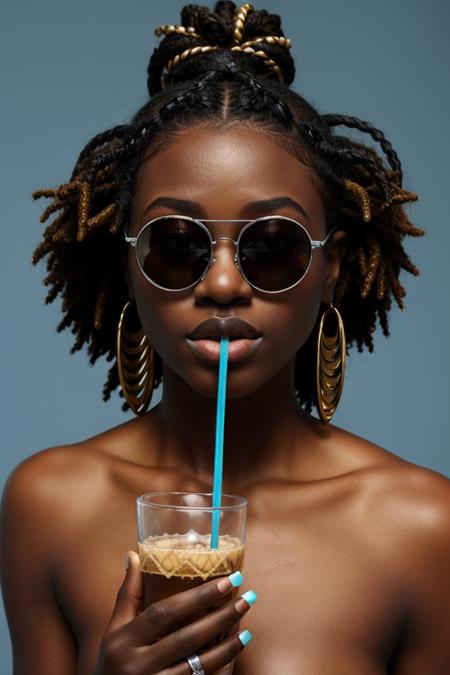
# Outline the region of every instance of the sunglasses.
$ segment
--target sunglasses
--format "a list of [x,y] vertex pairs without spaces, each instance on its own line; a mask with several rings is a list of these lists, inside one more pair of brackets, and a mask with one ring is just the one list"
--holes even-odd
[[[216,261],[213,255],[213,247],[220,239],[229,240],[235,244],[235,263],[243,278],[255,289],[268,293],[278,293],[291,289],[305,277],[310,267],[314,250],[325,246],[334,230],[330,231],[324,240],[314,241],[301,223],[284,216],[266,216],[251,220],[200,220],[180,215],[168,215],[158,217],[146,223],[135,238],[125,235],[125,240],[135,248],[137,261],[141,272],[154,286],[167,291],[185,291],[204,279],[209,269]],[[210,232],[204,224],[211,222],[243,222],[247,223],[241,230],[237,240],[224,236],[212,239]]]

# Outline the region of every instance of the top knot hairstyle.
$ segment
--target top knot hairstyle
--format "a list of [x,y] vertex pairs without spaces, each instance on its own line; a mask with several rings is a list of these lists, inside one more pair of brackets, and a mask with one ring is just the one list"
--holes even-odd
[[[335,114],[321,114],[289,86],[296,76],[288,38],[284,37],[279,16],[245,5],[238,7],[232,1],[219,1],[213,9],[188,4],[181,10],[181,26],[161,26],[154,31],[164,38],[154,50],[147,69],[149,100],[128,122],[98,134],[82,149],[68,182],[56,188],[35,190],[33,198],[53,198],[41,216],[42,224],[55,213],[32,257],[33,265],[47,255],[45,285],[50,286],[45,302],[50,304],[60,293],[63,318],[56,331],[70,327],[76,337],[71,354],[87,345],[91,365],[103,354],[112,364],[102,393],[105,402],[119,385],[116,355],[116,332],[122,309],[129,298],[123,270],[124,230],[128,222],[135,176],[143,158],[167,145],[175,133],[204,122],[225,126],[237,122],[257,124],[260,131],[267,131],[290,152],[315,170],[326,211],[328,229],[337,226],[347,232],[348,241],[333,301],[343,317],[348,347],[373,351],[373,333],[379,323],[385,336],[389,336],[388,317],[393,298],[402,310],[405,291],[398,278],[402,269],[414,275],[420,274],[401,245],[405,235],[422,236],[424,231],[410,224],[403,205],[418,198],[403,188],[401,163],[392,146],[381,131],[359,118]],[[311,413],[315,395],[315,330],[296,356],[295,393],[300,404]],[[334,131],[339,126],[361,131],[378,144],[381,152]],[[154,387],[158,387],[162,377],[161,358],[156,354]],[[125,401],[122,410],[130,409]]]

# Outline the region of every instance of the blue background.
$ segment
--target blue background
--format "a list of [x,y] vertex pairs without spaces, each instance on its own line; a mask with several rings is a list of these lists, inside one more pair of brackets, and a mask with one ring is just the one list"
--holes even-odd
[[[178,0],[120,2],[116,0],[79,0],[75,3],[42,0],[38,3],[9,3],[2,13],[0,60],[2,73],[1,138],[1,204],[3,244],[1,272],[2,446],[0,457],[0,490],[13,467],[26,457],[49,446],[79,441],[134,416],[120,410],[121,400],[116,392],[106,405],[100,397],[109,364],[103,359],[90,368],[84,352],[71,356],[72,333],[57,334],[60,299],[45,307],[44,262],[33,268],[29,259],[44,230],[38,219],[47,201],[32,202],[31,191],[40,187],[53,187],[67,181],[79,151],[94,134],[127,120],[146,99],[146,65],[157,40],[152,30],[160,24],[180,23],[179,12],[184,3]],[[324,113],[342,112],[368,120],[383,130],[403,161],[406,188],[417,192],[422,199],[408,208],[414,223],[428,231],[424,239],[406,239],[406,248],[423,274],[417,279],[405,273],[402,280],[407,289],[406,312],[393,308],[390,339],[377,335],[375,354],[350,355],[343,397],[333,422],[380,445],[411,461],[449,476],[449,324],[448,279],[450,240],[448,220],[450,99],[448,77],[450,43],[448,39],[449,5],[445,0],[347,1],[318,0],[314,3],[266,0],[255,6],[280,14],[285,34],[292,39],[297,75],[293,86]],[[4,614],[0,614],[0,672],[11,672],[9,636]]]

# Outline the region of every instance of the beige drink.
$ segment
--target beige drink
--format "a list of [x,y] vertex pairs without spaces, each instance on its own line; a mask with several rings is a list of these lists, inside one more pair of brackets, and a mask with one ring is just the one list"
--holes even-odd
[[[194,587],[212,578],[227,575],[242,569],[245,547],[238,538],[219,534],[218,549],[210,549],[210,534],[199,534],[191,530],[183,535],[150,536],[138,544],[141,571],[144,572],[144,606]],[[209,649],[239,630],[239,621],[232,628],[217,636],[205,645],[204,650]],[[207,612],[202,612],[189,618],[188,623],[201,618]],[[231,664],[220,671],[224,675],[232,672],[234,666]],[[227,599],[237,596],[238,589],[234,589]],[[176,627],[180,628],[185,624],[181,624]]]
[[245,550],[245,545],[241,543],[240,539],[226,534],[219,536],[218,549],[211,549],[210,545],[211,535],[198,533],[190,529],[188,533],[182,534],[149,536],[138,544],[141,571],[145,573],[145,595],[144,602],[145,606],[156,601],[195,586],[214,577],[225,576],[242,569]]

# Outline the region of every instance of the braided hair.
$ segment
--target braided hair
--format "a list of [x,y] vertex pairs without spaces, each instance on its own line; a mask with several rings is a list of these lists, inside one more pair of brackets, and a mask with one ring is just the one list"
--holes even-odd
[[[124,242],[121,230],[129,219],[134,180],[143,159],[167,145],[175,133],[204,121],[221,125],[250,121],[271,134],[281,145],[314,169],[325,207],[328,230],[336,225],[347,232],[348,243],[335,289],[334,303],[342,315],[348,346],[373,351],[373,334],[379,323],[385,336],[389,335],[388,315],[394,300],[403,310],[405,291],[398,277],[402,269],[414,275],[420,274],[401,244],[405,235],[416,237],[425,233],[409,221],[403,205],[419,198],[402,187],[402,167],[396,152],[380,130],[359,118],[336,114],[322,114],[289,86],[295,78],[295,65],[287,47],[276,40],[260,41],[257,48],[268,58],[257,58],[254,53],[227,49],[232,40],[236,13],[235,2],[221,0],[211,9],[193,4],[182,7],[181,24],[187,30],[169,31],[152,53],[147,70],[149,99],[127,124],[118,125],[94,136],[81,151],[68,182],[56,188],[35,190],[33,198],[47,197],[53,200],[40,217],[43,224],[54,214],[31,258],[34,265],[46,255],[47,274],[43,283],[50,288],[45,300],[48,305],[60,294],[62,317],[56,331],[70,328],[75,337],[71,354],[86,345],[91,366],[103,354],[111,364],[103,391],[104,402],[119,385],[115,343],[117,325],[128,294],[122,263]],[[316,328],[296,356],[295,387],[298,404],[311,413],[315,395],[315,348]],[[279,16],[260,10],[249,12],[243,29],[246,42],[260,36],[284,36]],[[347,127],[369,135],[382,151],[335,132],[335,127]],[[194,52],[166,72],[167,65],[182,52],[210,45],[218,48]],[[162,362],[156,353],[154,387],[158,387],[162,378]],[[281,80],[270,66],[270,62],[276,63],[282,76]],[[122,410],[130,409],[124,400]]]

